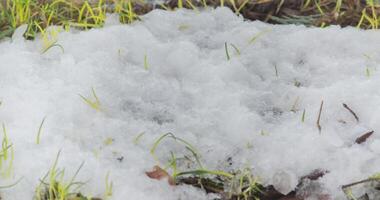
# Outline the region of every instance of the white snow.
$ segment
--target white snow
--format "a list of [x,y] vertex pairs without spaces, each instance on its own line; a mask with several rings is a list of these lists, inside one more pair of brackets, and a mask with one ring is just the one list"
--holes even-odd
[[[42,39],[27,41],[16,35],[10,40],[0,42],[0,119],[6,126],[15,149],[14,179],[1,179],[0,184],[5,185],[23,177],[22,181],[14,187],[0,191],[6,200],[30,199],[39,182],[52,165],[58,151],[62,150],[58,166],[66,170],[68,177],[73,174],[81,162],[86,162],[76,180],[88,181],[81,192],[101,197],[105,189],[105,176],[109,172],[114,185],[112,200],[130,199],[139,200],[212,199],[201,191],[187,186],[172,187],[164,182],[148,179],[144,173],[156,164],[149,152],[155,139],[165,133],[170,132],[193,144],[200,152],[204,164],[207,168],[225,170],[249,167],[266,184],[290,183],[277,186],[285,191],[293,189],[299,178],[317,169],[329,170],[328,174],[318,180],[333,199],[344,199],[340,185],[360,180],[380,171],[380,139],[379,135],[380,75],[377,70],[380,59],[380,31],[366,31],[350,28],[329,27],[324,29],[290,25],[278,26],[257,22],[248,22],[234,15],[230,10],[221,8],[198,13],[185,10],[170,12],[156,10],[142,17],[142,21],[129,25],[117,24],[115,16],[110,16],[105,28],[82,31],[60,32],[57,43],[64,48],[64,53],[57,45],[42,55]],[[102,111],[98,112],[85,103],[78,94],[92,99],[91,87],[100,99]],[[159,155],[163,161],[171,151],[182,151],[170,141],[160,146]],[[357,137],[370,130],[376,131],[364,144],[353,144]],[[320,104],[323,99],[324,103],[321,119],[322,132],[318,131],[316,124]],[[241,56],[228,44],[231,59],[227,60],[224,46],[225,42],[237,46],[241,52]],[[359,124],[341,104],[346,102],[360,117]],[[41,145],[34,144],[39,125],[46,116],[41,135]],[[133,141],[141,132],[145,133],[136,146]],[[250,45],[251,38],[261,32],[265,32]],[[227,157],[232,157],[232,166],[226,166]],[[105,141],[111,138],[115,141],[111,145],[105,145]],[[304,109],[306,114],[304,123],[300,120]],[[146,55],[148,69],[143,68]],[[121,163],[117,159],[121,156],[125,157]],[[293,106],[297,111],[291,112]]]

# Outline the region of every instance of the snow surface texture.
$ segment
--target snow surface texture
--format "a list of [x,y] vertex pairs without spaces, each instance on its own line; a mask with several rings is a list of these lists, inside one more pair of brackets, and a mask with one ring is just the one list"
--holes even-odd
[[[147,178],[145,172],[156,164],[149,151],[155,139],[165,133],[171,132],[193,144],[200,152],[205,166],[209,169],[241,169],[249,166],[264,184],[274,184],[283,191],[290,191],[297,183],[297,179],[318,168],[331,171],[319,180],[325,193],[330,193],[333,199],[345,199],[339,185],[363,179],[380,171],[380,137],[376,134],[380,130],[379,115],[380,92],[378,88],[380,76],[376,69],[380,60],[380,39],[378,31],[364,31],[351,28],[306,28],[302,26],[277,26],[256,22],[247,22],[227,9],[216,9],[199,13],[183,10],[172,12],[156,10],[142,17],[142,21],[129,25],[119,25],[115,16],[110,16],[105,28],[78,32],[61,32],[57,41],[64,49],[64,54],[59,47],[54,47],[41,55],[42,40],[26,41],[16,33],[12,41],[0,42],[0,96],[2,103],[0,110],[0,121],[4,122],[15,149],[14,180],[2,180],[0,184],[7,184],[21,177],[22,181],[14,187],[1,191],[4,199],[16,200],[31,199],[35,188],[52,164],[58,151],[62,150],[58,166],[65,169],[70,178],[82,161],[86,162],[76,180],[88,181],[81,192],[101,197],[105,189],[105,177],[108,171],[114,184],[113,199],[155,199],[159,200],[194,199],[212,199],[201,191],[187,186],[172,187],[165,183]],[[102,111],[98,112],[86,104],[78,94],[91,98],[92,86],[100,99]],[[170,151],[183,150],[167,140],[159,149],[158,155],[164,161]],[[370,130],[375,130],[375,134],[364,144],[354,144],[355,138]],[[321,99],[324,103],[321,119],[322,132],[317,131],[316,122]],[[241,52],[240,56],[228,45],[231,60],[227,60],[224,47],[225,42],[237,46]],[[360,117],[359,124],[341,104],[346,102]],[[34,144],[39,125],[46,116],[41,135],[41,145]],[[133,141],[141,132],[145,133],[136,146]],[[249,39],[264,31],[251,45]],[[227,166],[226,160],[232,156],[232,166]],[[104,143],[111,138],[115,141],[108,146]],[[143,68],[145,55],[149,69]],[[305,123],[300,120],[305,108]],[[122,163],[116,159],[123,156]]]

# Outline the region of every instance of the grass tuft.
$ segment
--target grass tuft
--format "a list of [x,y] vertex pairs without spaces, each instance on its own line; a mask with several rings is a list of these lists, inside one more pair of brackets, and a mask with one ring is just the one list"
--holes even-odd
[[78,182],[75,180],[77,176],[82,168],[85,162],[82,162],[72,177],[67,181],[66,179],[65,170],[58,168],[58,162],[61,151],[59,151],[51,167],[47,173],[42,179],[38,187],[36,188],[34,200],[78,200],[95,200],[99,198],[89,198],[84,196],[78,192],[79,188],[84,185],[84,182]]
[[[170,157],[166,169],[171,169],[172,173],[172,177],[177,184],[185,183],[186,184],[190,184],[215,193],[226,194],[231,198],[227,199],[258,199],[257,195],[260,191],[261,184],[259,183],[258,179],[253,176],[250,169],[239,170],[233,173],[220,170],[210,170],[205,168],[200,162],[199,155],[196,150],[191,144],[184,140],[175,136],[173,133],[166,133],[158,138],[154,143],[151,149],[151,153],[154,158],[158,160],[156,153],[155,153],[160,143],[166,138],[170,138],[183,144],[186,149],[190,151],[198,164],[198,168],[182,171],[178,162],[181,158],[177,157],[174,152],[170,152]],[[212,177],[211,179],[206,177]],[[195,179],[195,182],[191,181]],[[217,188],[213,187],[217,185]]]
[[89,105],[89,106],[97,111],[102,111],[101,106],[101,104],[99,98],[98,98],[94,89],[93,87],[92,89],[92,93],[94,100],[90,100],[90,98],[87,98],[83,96],[80,93],[79,95],[86,104]]

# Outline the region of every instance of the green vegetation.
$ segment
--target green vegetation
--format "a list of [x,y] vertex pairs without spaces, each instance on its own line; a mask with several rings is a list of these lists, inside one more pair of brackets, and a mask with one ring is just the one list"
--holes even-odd
[[40,138],[42,130],[43,125],[45,121],[46,117],[44,117],[39,127],[37,134],[36,140],[36,144],[40,144]]
[[226,58],[228,60],[230,60],[230,57],[228,47],[227,42],[224,43]]
[[[273,0],[259,1],[239,0],[203,0],[199,1],[193,0],[171,0],[156,7],[142,0],[99,0],[95,1],[79,0],[4,0],[0,2],[0,39],[10,36],[16,28],[27,23],[27,29],[24,35],[27,39],[34,39],[40,32],[44,41],[44,53],[53,46],[63,49],[54,38],[61,31],[67,31],[73,28],[86,29],[103,27],[107,13],[114,13],[118,14],[121,23],[130,23],[140,19],[139,15],[144,14],[156,8],[168,10],[174,10],[178,8],[186,8],[198,11],[202,8],[211,7],[220,7],[227,6],[237,14],[251,20],[260,20],[273,23],[290,24],[303,24],[324,27],[331,24],[337,24],[343,26],[355,26],[366,29],[370,28],[375,29],[379,28],[379,22],[380,6],[378,1],[370,0],[358,2],[354,1],[330,0],[277,1]],[[51,33],[47,33],[46,28],[52,25],[56,25],[62,28],[51,39]],[[254,37],[251,42],[255,41]]]
[[26,32],[24,35],[27,39],[34,39],[37,33],[41,32],[43,38],[45,38],[45,31],[48,26],[55,25],[62,26],[64,30],[68,30],[72,27],[83,29],[96,28],[102,27],[105,21],[107,12],[111,12],[118,13],[120,17],[120,21],[124,23],[130,23],[139,18],[133,10],[133,4],[132,0],[114,0],[112,4],[116,5],[111,10],[111,5],[104,0],[99,0],[95,3],[91,4],[87,1],[53,0],[55,1],[27,0],[6,0],[2,3],[0,3],[0,39],[7,36],[10,36],[16,28],[24,24],[28,25]]
[[[200,156],[195,147],[183,139],[178,137],[171,133],[167,133],[155,140],[150,152],[158,164],[157,166],[161,165],[156,153],[158,146],[162,143],[165,138],[171,139],[183,145],[190,155],[183,155],[179,157],[173,152],[170,152],[170,158],[162,169],[166,171],[169,170],[172,172],[171,176],[176,184],[190,184],[206,190],[213,190],[214,193],[227,194],[229,199],[257,199],[262,187],[258,180],[258,178],[253,175],[250,169],[238,170],[234,172],[230,172],[219,170],[212,170],[205,168],[201,162]],[[182,169],[183,166],[180,166],[179,162],[184,160],[196,165],[196,168],[186,169]],[[195,179],[196,183],[190,183],[188,182]],[[201,183],[198,186],[197,183]]]
[[[46,175],[42,179],[36,189],[35,193],[34,200],[102,200],[99,198],[87,197],[78,192],[81,186],[82,186],[86,183],[76,181],[76,178],[85,163],[81,163],[80,165],[72,177],[67,180],[65,170],[58,168],[58,163],[59,157],[61,152],[59,151],[57,155],[53,164]],[[106,190],[107,194],[104,195],[109,198],[109,195],[112,195],[112,181],[110,184],[109,179],[107,174],[106,179]]]
[[0,170],[2,177],[6,178],[10,178],[12,174],[14,157],[14,150],[13,145],[10,141],[8,137],[7,131],[5,125],[6,124],[2,124],[3,134],[2,143],[1,143],[0,162]]
[[147,55],[145,53],[144,58],[144,68],[145,70],[149,70],[149,67]]
[[92,88],[92,92],[93,98],[95,100],[90,100],[90,98],[87,98],[83,96],[80,93],[79,95],[86,104],[89,105],[89,106],[97,111],[101,111],[101,104],[99,98],[98,98],[94,89],[95,88]]
[[105,195],[105,200],[109,199],[112,196],[113,192],[113,182],[109,180],[109,177],[110,173],[108,172],[106,176],[105,183],[105,193],[104,197]]
[[[73,195],[77,196],[74,191],[82,185],[84,184],[80,182],[75,182],[76,177],[82,167],[84,163],[82,163],[76,172],[68,182],[64,181],[65,175],[65,171],[60,169],[57,167],[58,161],[60,155],[60,151],[57,155],[55,160],[52,166],[49,170],[47,174],[43,178],[39,186],[37,187],[35,195],[35,200],[65,200],[69,198]],[[74,187],[78,187],[75,190]]]
[[139,134],[133,139],[133,144],[137,145],[142,137],[145,133],[146,132],[143,132]]

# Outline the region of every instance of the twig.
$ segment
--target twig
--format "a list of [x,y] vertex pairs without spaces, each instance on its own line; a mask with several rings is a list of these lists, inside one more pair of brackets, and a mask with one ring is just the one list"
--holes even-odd
[[322,99],[320,106],[318,117],[317,122],[316,124],[319,131],[320,134],[322,129],[322,128],[320,124],[320,120],[323,106],[323,102],[324,103]]
[[345,108],[353,115],[357,122],[359,122],[359,119],[355,112],[349,107],[348,106],[347,104],[343,103],[343,107]]

